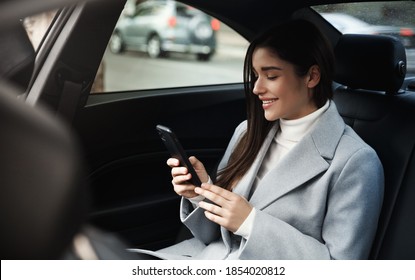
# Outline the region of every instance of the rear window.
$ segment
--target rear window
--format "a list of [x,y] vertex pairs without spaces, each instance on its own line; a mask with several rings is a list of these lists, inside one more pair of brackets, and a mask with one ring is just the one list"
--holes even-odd
[[335,4],[316,6],[312,7],[319,13],[330,23],[343,34],[349,33],[360,34],[378,34],[392,36],[400,40],[405,48],[407,59],[407,76],[415,76],[415,2],[411,1],[395,1],[391,2],[379,2],[357,3]]
[[189,18],[201,13],[199,11],[189,6],[183,5],[177,5],[176,10],[177,16],[187,17]]

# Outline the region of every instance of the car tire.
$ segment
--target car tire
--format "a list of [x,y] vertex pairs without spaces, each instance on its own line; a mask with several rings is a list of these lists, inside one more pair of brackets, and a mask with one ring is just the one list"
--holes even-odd
[[150,58],[158,58],[164,55],[164,52],[162,51],[161,44],[162,43],[160,37],[157,35],[152,35],[148,41],[147,46],[147,52]]
[[109,48],[111,52],[117,54],[122,53],[125,49],[125,45],[121,36],[118,32],[115,32],[111,37],[109,44]]
[[197,60],[200,61],[209,61],[211,59],[212,55],[212,53],[205,54],[203,53],[198,53],[197,56]]
[[211,27],[210,22],[205,18],[207,17],[199,16],[195,16],[189,23],[189,30],[191,30],[191,34],[193,35],[194,41],[196,43],[200,43],[198,44],[208,41],[212,37],[214,32],[213,31]]

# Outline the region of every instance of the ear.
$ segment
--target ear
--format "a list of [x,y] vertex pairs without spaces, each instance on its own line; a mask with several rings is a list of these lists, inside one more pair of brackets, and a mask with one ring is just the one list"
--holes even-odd
[[314,65],[310,67],[308,77],[307,87],[311,89],[312,88],[313,88],[319,84],[321,75],[320,74],[320,69],[318,65]]

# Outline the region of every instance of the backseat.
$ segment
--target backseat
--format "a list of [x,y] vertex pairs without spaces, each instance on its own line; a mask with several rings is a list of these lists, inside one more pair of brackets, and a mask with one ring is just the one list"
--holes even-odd
[[370,259],[415,259],[415,91],[401,89],[405,77],[406,67],[405,50],[400,41],[392,37],[384,36],[346,34],[341,36],[335,48],[336,67],[335,80],[339,84],[334,91],[334,100],[343,119],[349,125],[370,145],[375,149],[383,165],[385,173],[385,188],[384,201],[377,233],[372,248]]

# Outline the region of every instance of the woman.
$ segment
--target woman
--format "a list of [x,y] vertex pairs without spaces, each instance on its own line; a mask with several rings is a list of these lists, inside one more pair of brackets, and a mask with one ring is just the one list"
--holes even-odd
[[332,100],[332,52],[321,33],[309,22],[302,20],[294,20],[274,28],[252,42],[247,53],[244,70],[245,89],[247,102],[247,120],[237,127],[219,167],[219,174],[213,185],[201,162],[194,157],[190,159],[202,181],[202,187],[196,187],[187,183],[191,175],[174,158],[167,161],[172,170],[174,190],[183,197],[181,204],[181,219],[195,237],[151,254],[162,258],[175,259],[184,258],[209,259],[367,259],[375,233],[383,196],[383,170],[375,151],[362,141],[356,133],[344,123]]

